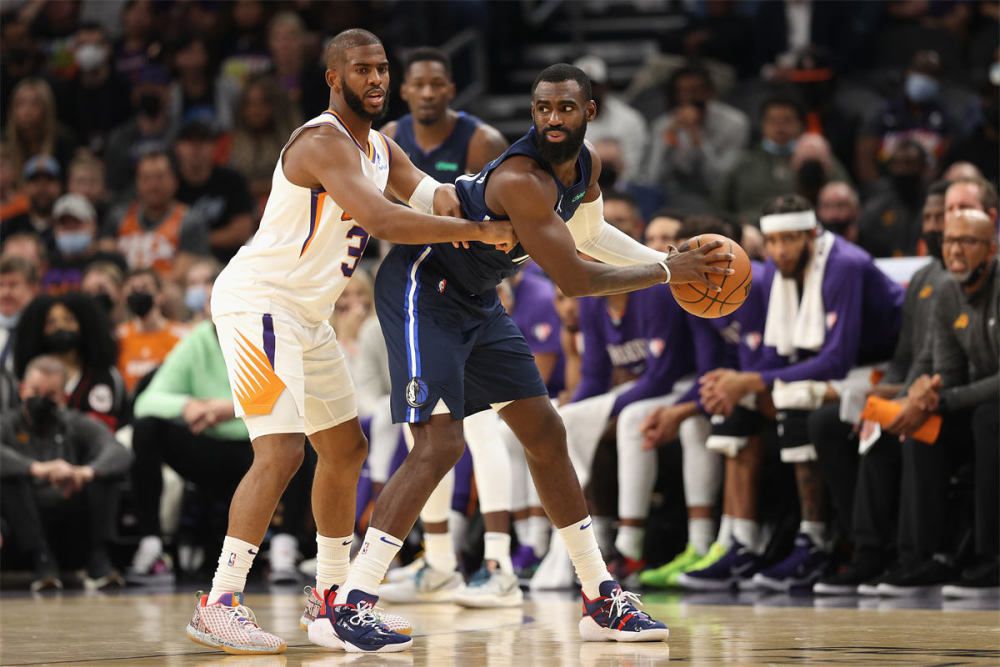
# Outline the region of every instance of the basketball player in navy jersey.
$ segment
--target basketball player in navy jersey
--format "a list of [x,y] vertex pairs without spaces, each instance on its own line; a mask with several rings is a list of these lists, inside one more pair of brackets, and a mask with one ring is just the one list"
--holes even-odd
[[[637,595],[623,591],[611,577],[597,544],[584,497],[567,452],[565,428],[552,405],[526,342],[499,302],[495,286],[532,257],[569,296],[604,295],[633,291],[670,282],[698,284],[716,292],[706,274],[730,275],[732,270],[718,265],[734,259],[717,241],[694,250],[665,255],[648,248],[605,223],[598,179],[601,164],[590,146],[584,147],[584,133],[597,111],[588,78],[580,69],[561,63],[545,69],[532,85],[533,128],[476,176],[461,177],[455,185],[463,212],[472,219],[509,219],[521,243],[507,254],[476,243],[466,250],[448,244],[396,245],[383,262],[376,284],[376,309],[389,349],[393,419],[410,423],[415,439],[414,449],[385,487],[377,503],[363,544],[343,586],[328,593],[325,611],[309,628],[310,639],[322,645],[354,651],[407,649],[406,641],[372,641],[372,633],[392,633],[383,626],[372,630],[367,623],[381,581],[430,493],[464,451],[462,418],[491,407],[498,412],[524,446],[528,464],[544,508],[562,536],[584,591],[581,637],[589,641],[663,641],[669,629],[640,610]],[[582,260],[578,250],[600,261]]]
[[[511,484],[510,461],[502,442],[497,437],[496,415],[484,412],[467,420],[464,428],[472,459],[486,532],[484,536],[484,566],[466,587],[459,571],[448,520],[455,479],[450,473],[440,482],[421,513],[424,531],[423,565],[419,570],[408,567],[390,573],[390,582],[380,590],[383,600],[400,603],[454,601],[474,607],[516,606],[523,598],[510,558],[510,536]],[[410,52],[406,59],[401,95],[411,112],[386,125],[381,132],[394,138],[413,163],[440,182],[451,183],[464,174],[477,173],[506,149],[508,144],[500,132],[472,115],[449,108],[455,94],[449,57],[437,48],[419,48]]]

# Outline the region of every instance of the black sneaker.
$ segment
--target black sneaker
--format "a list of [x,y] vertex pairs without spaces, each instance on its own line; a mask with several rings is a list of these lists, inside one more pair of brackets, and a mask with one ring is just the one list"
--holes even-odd
[[858,585],[857,590],[858,594],[864,596],[873,596],[877,597],[879,594],[878,588],[883,582],[898,578],[910,569],[910,565],[900,563],[896,563],[887,570],[876,576],[874,576]]
[[106,549],[95,549],[91,556],[84,581],[84,587],[88,590],[107,590],[125,587],[125,581],[119,572],[114,569]]
[[885,571],[882,565],[875,561],[864,561],[857,563],[853,563],[845,570],[836,574],[830,575],[822,578],[813,585],[813,593],[820,595],[854,595],[859,594],[859,587],[877,577]]
[[39,592],[47,590],[63,590],[63,583],[59,576],[59,567],[53,556],[46,551],[36,554],[33,580],[30,587],[32,592]]
[[915,597],[928,594],[951,581],[956,577],[955,568],[939,557],[934,557],[922,562],[894,577],[888,577],[878,585],[878,595],[888,597]]
[[964,571],[959,581],[943,587],[942,592],[943,596],[949,598],[980,599],[1000,597],[1000,562],[995,559],[990,559]]

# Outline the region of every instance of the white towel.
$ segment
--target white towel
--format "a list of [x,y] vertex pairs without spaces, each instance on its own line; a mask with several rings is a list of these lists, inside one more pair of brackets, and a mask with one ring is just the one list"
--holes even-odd
[[815,240],[813,254],[805,269],[802,299],[800,303],[796,281],[792,278],[785,278],[779,273],[775,276],[771,289],[764,335],[764,344],[775,348],[781,356],[791,356],[797,349],[818,351],[825,341],[826,317],[822,294],[823,277],[834,239],[832,232],[825,232]]

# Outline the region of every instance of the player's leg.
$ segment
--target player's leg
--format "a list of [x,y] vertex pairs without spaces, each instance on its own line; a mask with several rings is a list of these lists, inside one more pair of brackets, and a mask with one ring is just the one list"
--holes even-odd
[[530,477],[522,445],[502,420],[499,425],[500,436],[508,452],[511,463],[512,481],[512,507],[513,523],[519,545],[511,559],[515,570],[521,578],[530,578],[548,549],[551,524],[540,505],[534,485]]

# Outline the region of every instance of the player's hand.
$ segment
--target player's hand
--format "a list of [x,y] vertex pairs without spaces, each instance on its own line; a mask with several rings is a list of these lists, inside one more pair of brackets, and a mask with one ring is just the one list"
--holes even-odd
[[717,251],[724,245],[721,241],[717,240],[692,250],[685,243],[679,248],[680,252],[670,257],[667,261],[671,273],[670,282],[678,284],[692,283],[704,286],[710,292],[719,292],[722,288],[708,281],[709,274],[724,275],[730,275],[734,273],[733,269],[718,265],[732,261],[736,258],[733,253]]
[[939,374],[935,374],[934,376],[922,375],[915,380],[909,389],[907,395],[908,400],[913,402],[924,411],[931,412],[935,411],[938,407],[940,400],[940,390],[942,386],[942,380]]
[[900,441],[902,441],[923,425],[930,416],[932,412],[923,410],[916,402],[905,398],[901,403],[902,409],[893,421],[886,426],[886,431],[900,436]]
[[483,243],[488,245],[492,245],[503,252],[510,252],[517,244],[517,237],[510,222],[505,220],[490,220],[481,222],[482,236],[478,240]]
[[461,205],[455,186],[449,183],[439,186],[435,191],[433,197],[432,210],[435,215],[455,217],[460,218],[464,217],[461,210]]
[[680,416],[684,411],[676,406],[662,406],[647,415],[640,427],[643,439],[641,447],[645,450],[651,450],[677,439],[679,427],[681,421]]
[[206,427],[207,416],[210,409],[208,402],[202,399],[191,398],[185,404],[182,410],[182,417],[193,433],[197,434]]

